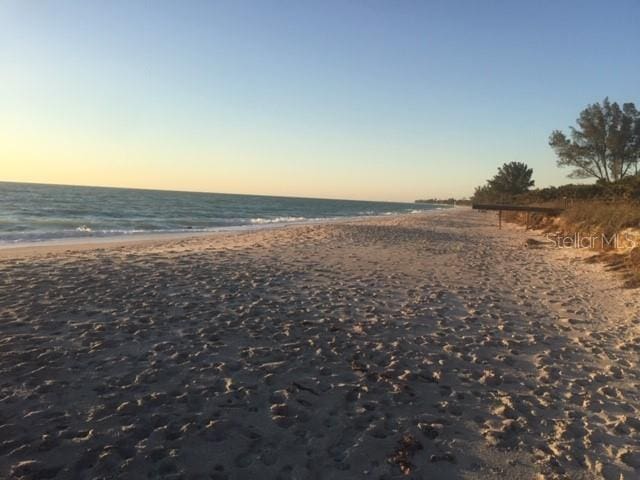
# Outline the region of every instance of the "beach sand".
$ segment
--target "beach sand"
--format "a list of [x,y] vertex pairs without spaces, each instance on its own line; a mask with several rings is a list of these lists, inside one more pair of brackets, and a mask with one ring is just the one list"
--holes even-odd
[[0,263],[0,478],[339,479],[343,478],[516,479],[541,478],[640,478],[639,305],[634,292],[620,288],[620,280],[572,251],[522,246],[533,234],[511,226],[498,231],[495,216],[461,208],[423,214],[192,238],[109,245],[3,250]]

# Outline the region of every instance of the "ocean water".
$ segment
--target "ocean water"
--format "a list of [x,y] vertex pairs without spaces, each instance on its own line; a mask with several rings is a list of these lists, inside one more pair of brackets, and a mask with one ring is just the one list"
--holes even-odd
[[328,219],[419,212],[443,207],[424,204],[315,199],[207,193],[199,193],[130,189],[32,184],[0,182],[0,245],[76,238],[107,237],[140,234],[202,232],[236,228],[255,228],[268,225],[310,222]]

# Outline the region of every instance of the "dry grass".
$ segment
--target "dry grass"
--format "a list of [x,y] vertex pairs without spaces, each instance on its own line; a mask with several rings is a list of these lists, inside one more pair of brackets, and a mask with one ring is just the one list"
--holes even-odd
[[[555,224],[554,221],[556,217],[537,213],[530,213],[528,221],[529,228],[539,230],[549,231],[553,229]],[[527,215],[525,212],[505,211],[503,214],[503,219],[507,222],[515,223],[523,226],[527,225]]]
[[[640,229],[640,204],[636,202],[581,201],[571,205],[557,218],[539,214],[531,214],[529,220],[530,227],[548,232],[559,232],[568,236],[578,233],[582,235],[593,235],[610,237],[621,232],[626,229]],[[589,260],[593,262],[601,262],[605,264],[608,270],[618,272],[623,279],[625,287],[630,288],[640,287],[640,246],[624,250],[616,250],[595,242],[597,253]],[[522,225],[526,225],[526,214],[521,212],[509,212],[504,215],[505,220]]]
[[640,246],[623,253],[611,252],[600,252],[594,255],[587,260],[590,263],[603,263],[608,271],[614,272],[621,277],[625,288],[636,288],[640,287]]
[[634,202],[602,202],[592,201],[577,203],[569,207],[562,215],[562,219],[569,225],[575,226],[576,230],[591,231],[611,235],[619,232],[627,228],[640,228],[640,205]]

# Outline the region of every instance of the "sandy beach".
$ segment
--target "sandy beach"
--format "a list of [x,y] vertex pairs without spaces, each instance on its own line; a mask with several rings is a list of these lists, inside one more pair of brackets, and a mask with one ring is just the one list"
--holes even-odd
[[456,479],[640,478],[640,381],[638,371],[640,305],[635,291],[621,289],[619,279],[574,251],[524,247],[524,241],[536,235],[514,227],[497,230],[495,216],[462,208],[423,214],[140,243],[4,250],[0,257],[0,478],[61,478],[290,479],[405,478]]

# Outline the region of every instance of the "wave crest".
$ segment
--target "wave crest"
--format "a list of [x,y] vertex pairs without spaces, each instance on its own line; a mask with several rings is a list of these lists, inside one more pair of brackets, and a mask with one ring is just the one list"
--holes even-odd
[[309,219],[305,217],[283,216],[279,217],[269,218],[254,218],[250,219],[250,224],[263,224],[280,223],[301,222]]

